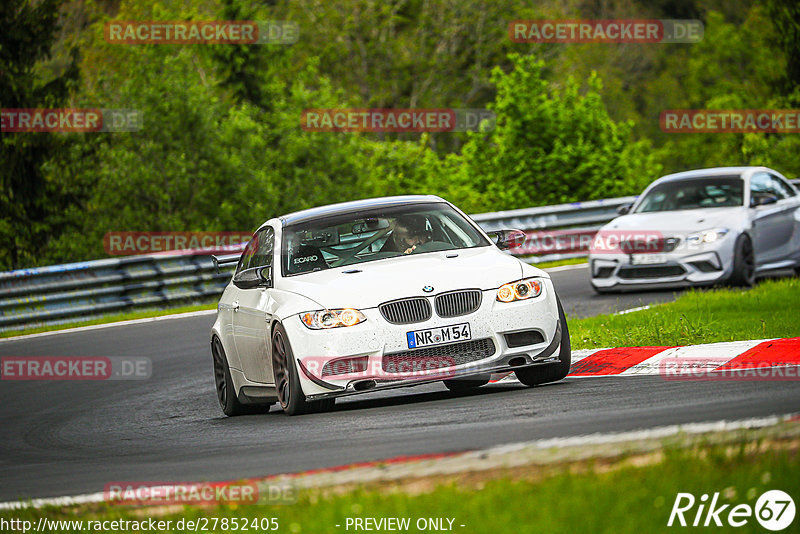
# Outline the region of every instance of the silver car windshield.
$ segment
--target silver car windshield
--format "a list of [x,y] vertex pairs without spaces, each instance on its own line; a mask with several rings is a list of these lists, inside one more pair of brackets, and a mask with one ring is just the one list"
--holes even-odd
[[743,206],[744,183],[740,177],[709,177],[665,182],[654,186],[646,195],[635,210],[636,213],[659,212],[724,207]]
[[287,225],[282,233],[282,276],[292,276],[337,267],[358,264],[381,259],[433,252],[487,246],[491,244],[461,215],[446,203],[422,203],[417,204],[368,210]]

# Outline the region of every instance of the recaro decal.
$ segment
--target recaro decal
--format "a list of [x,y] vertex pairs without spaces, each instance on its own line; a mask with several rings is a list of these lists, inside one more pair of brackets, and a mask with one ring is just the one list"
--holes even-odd
[[312,256],[307,256],[295,258],[293,259],[293,263],[296,264],[300,264],[318,260],[318,256],[316,255],[310,255]]

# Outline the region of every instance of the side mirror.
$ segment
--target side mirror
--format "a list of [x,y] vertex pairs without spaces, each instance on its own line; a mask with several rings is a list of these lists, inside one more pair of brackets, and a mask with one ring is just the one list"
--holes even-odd
[[618,206],[615,211],[620,215],[625,215],[629,213],[632,207],[632,203],[629,203]]
[[241,271],[234,276],[232,281],[235,286],[240,289],[252,289],[262,287],[267,288],[272,287],[271,267],[267,266],[268,267],[257,267],[248,269]]
[[758,194],[751,197],[751,207],[755,207],[777,203],[779,199],[777,196],[769,194]]
[[506,230],[499,230],[489,233],[490,236],[494,235],[494,242],[499,249],[506,250],[516,248],[521,246],[525,243],[526,235],[522,230],[508,229]]

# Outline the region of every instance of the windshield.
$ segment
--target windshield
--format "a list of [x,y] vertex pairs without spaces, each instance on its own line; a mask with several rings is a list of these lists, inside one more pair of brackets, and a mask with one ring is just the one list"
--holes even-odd
[[382,259],[430,252],[487,246],[489,242],[461,215],[446,203],[425,203],[418,204],[366,210],[289,225],[284,228],[282,243],[282,271],[284,276],[298,275],[325,269],[351,265]]
[[739,206],[743,205],[743,180],[738,177],[708,177],[710,178],[693,179],[667,182],[657,185],[650,190],[642,200],[635,211],[637,213],[656,212],[710,208]]

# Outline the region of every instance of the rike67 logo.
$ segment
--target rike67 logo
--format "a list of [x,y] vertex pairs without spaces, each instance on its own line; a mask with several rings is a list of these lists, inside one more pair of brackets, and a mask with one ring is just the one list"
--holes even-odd
[[708,494],[703,494],[698,500],[692,493],[678,493],[674,503],[666,526],[680,526],[705,527],[714,526],[721,527],[726,525],[737,528],[745,525],[754,517],[763,528],[773,531],[781,531],[792,525],[796,512],[795,504],[791,496],[780,490],[768,490],[757,499],[754,508],[747,504],[723,504],[719,502],[720,493],[716,491],[710,499]]

